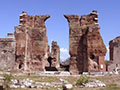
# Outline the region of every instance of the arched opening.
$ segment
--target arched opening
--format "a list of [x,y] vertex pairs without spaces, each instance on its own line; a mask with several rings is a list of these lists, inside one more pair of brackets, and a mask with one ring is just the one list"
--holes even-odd
[[54,66],[52,66],[52,59],[54,62],[54,57],[53,59],[50,55],[50,58],[49,56],[47,60],[49,64],[49,66],[44,68],[47,70],[45,71],[58,71],[56,67]]
[[47,59],[49,63],[49,67],[51,67],[52,63],[52,57],[48,57],[48,59]]
[[93,59],[91,60],[95,59],[94,53],[93,55],[91,52],[90,57],[90,59]]
[[94,64],[94,69],[96,69],[97,68]]
[[19,69],[23,68],[22,67],[22,63],[19,64]]

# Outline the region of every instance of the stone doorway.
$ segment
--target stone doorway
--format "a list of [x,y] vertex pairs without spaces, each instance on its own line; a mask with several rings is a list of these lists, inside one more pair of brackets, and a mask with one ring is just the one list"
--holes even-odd
[[24,64],[20,62],[19,66],[17,67],[20,69],[22,69],[23,65]]
[[51,65],[53,64],[52,63],[53,59],[50,55],[47,60],[49,64],[49,66],[45,67],[46,71],[58,71],[56,67]]
[[52,59],[53,59],[50,55],[50,58],[49,56],[47,60],[49,63],[49,67],[51,67],[52,63]]

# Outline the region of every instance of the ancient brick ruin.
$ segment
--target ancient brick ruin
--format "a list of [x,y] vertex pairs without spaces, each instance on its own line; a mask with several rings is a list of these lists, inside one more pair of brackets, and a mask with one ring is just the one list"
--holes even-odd
[[98,22],[98,15],[97,11],[93,10],[91,14],[81,16],[81,18],[80,19],[78,15],[64,15],[67,20],[69,24],[69,45],[70,63],[70,69],[69,69],[71,73],[75,73],[78,74],[84,72],[104,72],[106,71],[106,67],[104,63],[104,57],[106,53],[106,48],[104,44],[101,36],[99,30],[100,28]]
[[114,71],[115,71],[116,68],[116,70],[119,69],[120,71],[120,37],[116,37],[116,38],[112,40],[109,42],[110,56],[110,60],[108,64],[108,71],[111,71],[109,72]]
[[[64,15],[67,20],[68,20],[69,24],[69,45],[70,63],[67,67],[67,69],[60,68],[60,50],[59,46],[56,41],[52,41],[51,53],[50,51],[50,47],[48,44],[48,38],[47,40],[45,21],[51,16],[49,15],[43,15],[35,16],[27,15],[27,13],[26,12],[22,12],[20,16],[20,20],[19,25],[15,27],[15,34],[14,32],[15,39],[14,36],[13,38],[11,33],[9,33],[7,37],[3,38],[0,39],[0,50],[1,52],[0,57],[1,61],[0,65],[0,69],[1,67],[9,69],[13,69],[17,71],[41,71],[43,72],[49,70],[51,71],[68,70],[68,67],[70,72],[74,74],[78,74],[84,72],[104,72],[106,71],[106,67],[104,63],[104,57],[106,53],[106,49],[99,31],[100,28],[98,22],[98,15],[97,11],[94,10],[93,12],[87,15],[82,15],[80,19],[78,15]],[[1,65],[5,64],[4,65],[4,66]]]
[[47,60],[48,41],[47,39],[45,23],[44,22],[51,16],[47,15],[31,16],[26,14],[28,13],[24,12],[20,15],[20,22],[19,26],[16,26],[15,29],[16,48],[16,62],[15,69],[19,70],[38,71],[36,70],[41,71],[45,71],[45,60]]
[[47,61],[48,59],[48,64],[46,64],[46,69],[49,71],[58,71],[58,70],[60,66],[60,49],[58,45],[57,46],[57,42],[53,41],[52,40],[52,44],[51,53],[49,50],[48,57]]
[[60,67],[60,49],[58,45],[57,46],[57,42],[53,41],[52,44],[51,57],[53,58],[52,61],[52,66],[58,68]]
[[[15,30],[14,37],[12,33],[8,33],[8,36],[4,38],[0,38],[0,63],[0,68],[3,69],[9,69],[17,71],[43,71],[47,70],[45,69],[46,65],[49,69],[49,67],[53,67],[57,69],[58,68],[60,67],[60,49],[58,45],[57,46],[57,42],[53,41],[52,43],[52,47],[51,52],[49,50],[50,48],[48,44],[48,39],[47,39],[45,21],[50,17],[49,15],[45,15],[33,16],[27,15],[27,13],[26,12],[22,12],[22,13],[20,16],[20,20],[19,25],[15,27]],[[50,64],[51,61],[51,66]],[[50,63],[49,61],[50,59]]]
[[8,33],[7,37],[1,38],[0,39],[0,69],[13,69],[15,64],[15,47],[16,43],[15,45],[15,40],[12,34],[10,33]]

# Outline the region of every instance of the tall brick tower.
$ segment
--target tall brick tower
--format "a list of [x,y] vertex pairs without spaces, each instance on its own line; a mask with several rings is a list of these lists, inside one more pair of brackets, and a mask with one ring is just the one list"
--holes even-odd
[[64,15],[67,20],[69,24],[69,45],[70,63],[70,72],[76,74],[78,74],[84,72],[102,72],[106,71],[106,67],[104,63],[104,57],[106,53],[106,48],[104,44],[101,36],[99,30],[100,28],[98,22],[98,14],[96,10],[93,10],[91,14],[81,16],[81,18],[80,19],[78,15]]
[[51,57],[53,58],[52,62],[52,66],[58,68],[60,67],[60,49],[58,45],[57,46],[57,42],[53,41],[52,40],[52,44]]
[[49,15],[45,15],[33,16],[27,15],[27,14],[24,10],[20,16],[20,21],[19,25],[15,27],[15,31],[16,47],[16,62],[15,69],[18,70],[26,70],[24,71],[29,70],[27,71],[31,70],[40,71],[44,71],[45,69],[45,59],[48,59],[46,58],[48,47],[48,42],[46,34],[46,30],[45,21],[50,17]]

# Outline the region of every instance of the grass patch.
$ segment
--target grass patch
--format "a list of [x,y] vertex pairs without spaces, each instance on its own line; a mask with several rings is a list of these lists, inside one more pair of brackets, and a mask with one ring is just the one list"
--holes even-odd
[[60,80],[56,77],[46,76],[32,75],[29,76],[27,74],[20,76],[16,76],[15,79],[20,80],[28,78],[31,80],[34,80],[36,82],[58,82]]
[[[21,90],[21,88],[17,88],[15,89],[9,89],[12,90]],[[26,88],[22,88],[22,90],[29,90],[31,89]]]
[[120,90],[119,86],[118,88],[116,84],[111,84],[107,87],[108,89],[109,90]]
[[59,82],[59,79],[56,77],[43,76],[42,78],[42,76],[39,78],[34,79],[35,81],[44,82]]
[[79,79],[77,81],[77,85],[82,85],[86,83],[90,82],[90,77],[89,77],[85,75],[81,75]]
[[109,85],[104,88],[100,88],[100,90],[120,90],[120,86],[119,88],[116,84],[111,84]]

